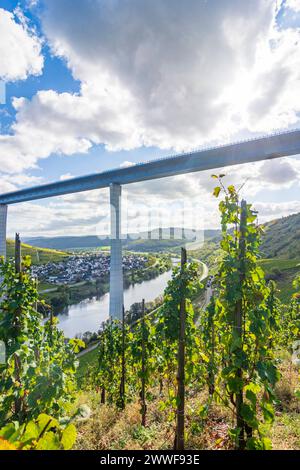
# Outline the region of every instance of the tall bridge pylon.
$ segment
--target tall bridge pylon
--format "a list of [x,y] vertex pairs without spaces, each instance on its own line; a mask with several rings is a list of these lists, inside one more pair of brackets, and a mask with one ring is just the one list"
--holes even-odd
[[111,221],[111,226],[110,243],[111,247],[110,254],[110,295],[109,314],[110,318],[115,319],[122,320],[124,298],[123,291],[123,275],[122,252],[121,227],[121,195],[122,189],[120,185],[115,183],[110,185],[110,199]]

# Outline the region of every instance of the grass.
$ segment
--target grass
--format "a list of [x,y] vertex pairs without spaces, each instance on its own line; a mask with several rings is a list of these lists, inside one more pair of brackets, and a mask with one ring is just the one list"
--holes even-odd
[[271,441],[272,439],[274,449],[281,450],[300,450],[300,401],[295,395],[295,390],[299,388],[299,370],[292,364],[290,354],[285,352],[278,357],[281,362],[282,363],[278,366],[281,373],[281,378],[275,389],[275,392],[278,403],[276,410],[276,416],[274,425],[271,431]]
[[[168,420],[168,410],[163,411],[159,408],[161,399],[154,389],[152,398],[147,405],[147,425],[144,429],[141,425],[140,405],[138,401],[127,404],[126,409],[122,412],[112,406],[100,404],[99,393],[92,391],[83,393],[80,397],[79,404],[88,403],[92,411],[91,417],[78,425],[78,431],[76,445],[77,450],[159,450],[173,449],[174,433],[174,420]],[[226,449],[231,447],[227,434],[228,430],[228,415],[219,407],[212,407],[205,431],[202,429],[200,421],[195,411],[199,400],[204,399],[204,394],[200,393],[188,400],[187,413],[187,429],[192,429],[187,435],[186,448],[195,450],[200,449]]]
[[[100,450],[157,450],[172,449],[174,436],[174,420],[169,420],[167,411],[160,408],[161,399],[157,389],[153,389],[148,397],[147,425],[145,429],[141,425],[140,404],[138,399],[127,405],[125,411],[119,411],[113,406],[100,404],[100,393],[96,390],[81,391],[78,400],[78,405],[87,404],[91,409],[91,416],[78,424],[78,435],[75,449]],[[275,409],[275,421],[268,433],[272,441],[274,450],[300,450],[300,402],[295,396],[294,391],[299,385],[299,371],[292,365],[290,354],[286,352],[278,357],[280,371],[282,375],[280,380],[276,387],[275,392],[278,403]],[[232,415],[224,406],[215,404],[211,406],[206,422],[202,421],[199,414],[200,406],[207,402],[207,392],[194,384],[192,393],[187,394],[186,407],[186,449],[197,450],[222,450],[231,449],[232,445],[228,437],[228,432],[232,425]],[[83,374],[97,351],[93,351],[80,359],[80,369]]]
[[284,271],[287,270],[294,268],[298,268],[300,271],[300,259],[278,259],[274,258],[276,259],[264,259],[259,261],[259,262],[263,269],[267,272],[271,271],[273,269],[279,269]]
[[[278,289],[278,298],[284,303],[289,303],[292,295],[296,292],[293,286],[293,282],[296,276],[300,274],[300,258],[290,259],[272,258],[274,259],[263,259],[259,260],[259,264],[266,274],[267,279],[274,279]],[[222,250],[219,249],[217,244],[207,242],[201,250],[192,252],[194,257],[203,261],[208,265],[210,274],[216,274],[220,262],[222,258]]]
[[78,383],[80,384],[82,379],[86,374],[88,369],[96,364],[99,351],[98,348],[95,349],[85,354],[78,358],[79,364],[76,375]]
[[[295,278],[300,272],[300,258],[298,257],[292,259],[273,258],[271,259],[261,259],[259,263],[266,275],[268,279],[273,278],[277,285],[278,291],[278,296],[283,303],[288,303],[291,297],[295,291],[293,287],[293,282]],[[191,252],[194,257],[204,262],[209,266],[210,274],[215,274],[222,258],[222,251],[219,247],[219,242],[209,242],[211,241],[205,243],[202,249]]]
[[[45,264],[49,262],[57,262],[62,261],[70,255],[66,252],[49,249],[33,247],[33,246],[22,243],[22,252],[23,256],[30,256],[33,265],[38,265]],[[13,240],[7,240],[7,257],[9,258],[14,256],[15,244]]]
[[43,291],[51,289],[51,290],[55,290],[58,288],[55,285],[45,281],[40,281],[38,284],[38,291],[42,293]]
[[273,447],[277,450],[300,450],[300,413],[291,413],[285,412],[277,416],[275,425],[272,430],[271,434],[271,438],[273,443]]

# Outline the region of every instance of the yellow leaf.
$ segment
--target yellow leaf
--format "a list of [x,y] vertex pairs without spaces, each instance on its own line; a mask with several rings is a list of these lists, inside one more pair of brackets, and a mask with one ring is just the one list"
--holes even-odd
[[65,450],[70,450],[73,446],[75,442],[76,438],[76,429],[74,425],[73,424],[69,424],[63,432],[61,442]]
[[0,438],[0,450],[17,450],[17,448],[12,444],[8,441],[4,439],[1,436]]

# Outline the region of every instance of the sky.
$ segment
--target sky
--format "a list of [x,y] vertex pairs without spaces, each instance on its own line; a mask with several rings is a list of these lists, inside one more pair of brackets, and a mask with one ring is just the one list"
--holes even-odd
[[[0,103],[0,194],[31,186],[133,164],[177,153],[263,135],[279,130],[300,128],[300,0],[142,0],[0,0],[0,80],[5,88],[5,102]],[[149,216],[151,212],[151,227],[185,224],[192,228],[217,228],[219,224],[217,202],[212,196],[214,183],[210,171],[130,185],[123,188],[124,200],[128,220],[123,230],[135,231],[149,229]],[[18,230],[22,237],[99,234],[108,231],[108,193],[107,189],[10,206],[7,226],[9,237]],[[225,182],[242,188],[241,195],[254,204],[261,222],[300,212],[300,156],[278,160],[225,168]]]

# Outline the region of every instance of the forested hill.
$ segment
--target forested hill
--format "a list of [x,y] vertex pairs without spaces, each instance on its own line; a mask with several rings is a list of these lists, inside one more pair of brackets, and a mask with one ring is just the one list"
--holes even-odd
[[[273,220],[263,225],[264,231],[260,249],[262,258],[267,259],[278,259],[295,260],[300,259],[300,213],[279,219]],[[210,239],[199,249],[194,251],[194,256],[200,259],[212,267],[219,259],[221,255],[220,244],[220,234]]]
[[262,240],[261,250],[264,258],[276,258],[289,259],[300,258],[300,213],[279,219],[274,220],[264,225],[265,233]]
[[[300,213],[271,221],[264,225],[265,233],[262,239],[261,251],[263,258],[278,258],[287,259],[300,258]],[[109,246],[110,242],[108,238],[104,238],[100,239],[94,236],[67,237],[47,238],[49,237],[26,240],[31,245],[46,248],[62,250],[68,250],[76,248],[90,248],[102,246]],[[173,249],[182,245],[182,240],[174,240],[170,239],[160,240],[146,240],[144,236],[138,237],[129,238],[123,242],[125,249],[136,251],[161,251]],[[214,252],[219,244],[220,236],[218,230],[205,230],[205,237],[207,241],[204,247],[204,251]]]

